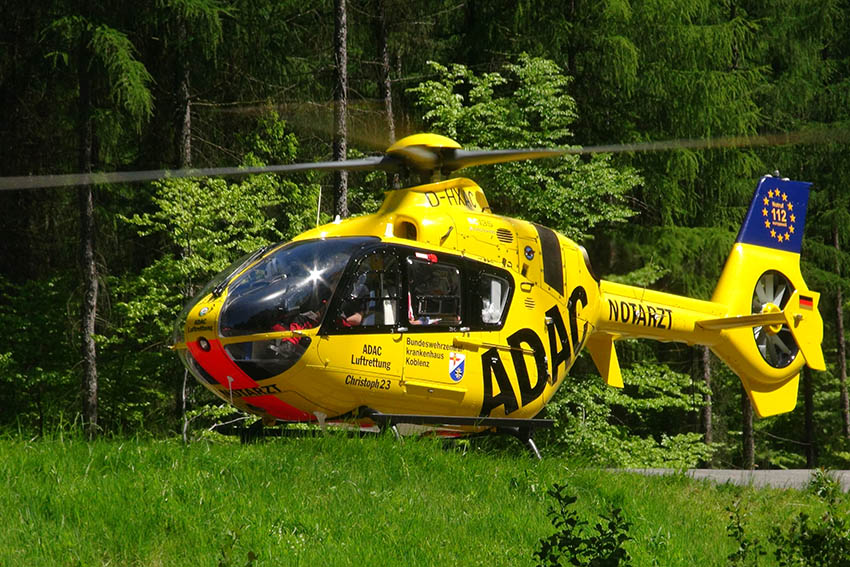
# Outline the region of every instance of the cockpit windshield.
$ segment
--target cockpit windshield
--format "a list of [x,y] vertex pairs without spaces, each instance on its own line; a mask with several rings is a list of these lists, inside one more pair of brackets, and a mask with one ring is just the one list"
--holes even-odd
[[290,243],[270,253],[228,285],[227,300],[222,310],[220,320],[220,331],[222,336],[237,336],[316,327],[320,325],[328,304],[344,269],[355,250],[367,243],[378,241],[374,238],[358,237],[302,241]]

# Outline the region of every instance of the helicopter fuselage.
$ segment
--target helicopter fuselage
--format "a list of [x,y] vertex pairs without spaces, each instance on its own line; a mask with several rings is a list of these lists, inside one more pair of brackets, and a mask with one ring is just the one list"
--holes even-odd
[[[596,279],[582,246],[544,226],[492,214],[482,189],[463,177],[388,192],[379,212],[319,226],[288,242],[264,249],[221,274],[187,306],[179,320],[174,345],[197,380],[222,399],[265,420],[306,421],[363,415],[363,410],[385,414],[495,418],[532,418],[548,403],[585,345],[607,385],[623,387],[613,342],[626,337],[707,345],[740,376],[760,416],[790,411],[795,405],[799,372],[804,363],[822,369],[822,323],[817,310],[819,295],[807,288],[799,269],[799,242],[809,185],[765,176],[757,188],[749,213],[710,302]],[[793,212],[792,225],[770,222],[767,206]],[[772,230],[777,243],[765,240]],[[797,241],[789,239],[799,227]]]
[[[554,394],[586,341],[597,318],[599,287],[578,244],[545,227],[492,214],[481,189],[469,180],[461,178],[389,192],[379,212],[319,227],[267,252],[229,278],[230,282],[220,293],[200,296],[185,317],[185,357],[198,380],[220,397],[244,410],[280,420],[308,420],[317,415],[333,418],[366,407],[387,413],[528,417],[536,415]],[[250,288],[251,270],[281,250],[299,245],[314,246],[316,260],[339,252],[345,261],[323,295],[304,307],[319,317],[282,325],[255,313],[230,316]],[[281,316],[298,310],[285,307],[286,295],[268,286],[258,311],[273,310]],[[278,374],[273,374],[280,347],[298,346],[298,358]],[[254,321],[234,333],[233,319],[249,320]],[[363,311],[355,325],[350,323],[351,311]],[[309,266],[304,274],[316,273],[318,266]]]

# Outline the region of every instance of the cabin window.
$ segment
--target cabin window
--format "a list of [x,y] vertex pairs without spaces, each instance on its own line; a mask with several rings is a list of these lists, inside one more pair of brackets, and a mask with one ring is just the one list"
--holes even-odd
[[461,323],[461,271],[455,265],[437,262],[434,254],[419,254],[407,258],[406,268],[408,284],[408,302],[407,317],[409,325],[420,326],[453,327]]
[[475,298],[478,303],[477,309],[479,310],[482,323],[487,326],[500,326],[503,321],[503,317],[507,304],[510,288],[509,282],[504,278],[489,274],[482,274],[478,283],[478,293]]
[[364,327],[369,328],[390,327],[396,324],[400,286],[400,272],[396,256],[388,249],[381,249],[370,253],[360,260],[343,290],[342,299],[337,315],[337,327]]

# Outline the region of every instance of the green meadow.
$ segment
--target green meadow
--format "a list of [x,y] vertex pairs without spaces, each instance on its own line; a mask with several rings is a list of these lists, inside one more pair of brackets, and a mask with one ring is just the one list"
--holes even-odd
[[[347,565],[535,565],[540,539],[554,533],[546,511],[555,503],[547,491],[556,483],[569,486],[578,514],[592,524],[616,507],[631,525],[627,547],[635,565],[725,565],[739,544],[727,535],[730,506],[737,504],[750,534],[765,539],[772,526],[785,526],[801,511],[817,517],[825,504],[811,492],[711,485],[681,476],[654,478],[582,468],[565,457],[548,456],[537,462],[517,447],[480,450],[465,443],[449,446],[431,439],[354,438],[333,434],[321,437],[282,438],[251,445],[204,441],[185,446],[174,440],[103,440],[92,442],[60,436],[50,440],[26,441],[7,438],[0,442],[0,566],[187,565],[196,566]],[[845,494],[839,506],[850,510]]]

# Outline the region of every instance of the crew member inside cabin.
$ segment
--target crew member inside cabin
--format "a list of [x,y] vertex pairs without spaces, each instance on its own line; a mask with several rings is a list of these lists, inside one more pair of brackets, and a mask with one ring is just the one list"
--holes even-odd
[[395,323],[395,313],[400,277],[395,256],[387,250],[379,250],[371,254],[361,261],[356,270],[345,293],[340,315],[340,321],[343,326],[376,326],[391,325]]

